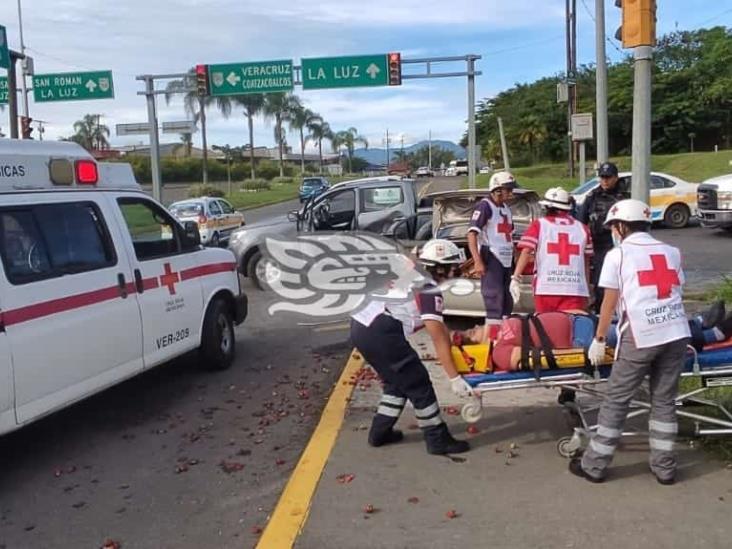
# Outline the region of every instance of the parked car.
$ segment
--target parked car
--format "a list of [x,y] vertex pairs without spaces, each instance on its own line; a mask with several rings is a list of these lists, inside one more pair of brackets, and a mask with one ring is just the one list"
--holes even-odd
[[720,228],[732,233],[732,175],[725,175],[704,181],[697,189],[698,213],[699,218],[703,227],[712,228]]
[[449,175],[460,176],[467,176],[469,173],[469,167],[468,160],[464,159],[459,160],[452,160],[449,165],[448,169]]
[[[650,185],[650,203],[653,221],[661,221],[666,225],[672,228],[681,228],[687,225],[691,217],[697,215],[697,185],[668,174],[652,171]],[[575,199],[578,207],[583,203],[588,193],[599,185],[599,178],[595,177],[573,190],[571,194]],[[618,183],[621,189],[630,197],[632,172],[620,172]]]
[[417,177],[434,177],[434,173],[429,167],[423,166],[418,168],[417,169],[414,174]]
[[[393,235],[396,239],[420,247],[431,238],[443,238],[453,241],[466,251],[466,257],[471,257],[467,247],[467,234],[473,212],[478,202],[489,195],[488,189],[467,189],[463,190],[439,192],[427,195],[421,200],[421,208],[417,211],[412,233],[407,219],[395,228]],[[485,311],[479,279],[463,277],[444,282],[440,285],[444,300],[444,313],[448,315],[476,317],[485,317]],[[512,211],[515,228],[513,237],[515,245],[531,222],[541,215],[540,196],[534,191],[517,187],[509,205]],[[529,264],[523,274],[521,284],[521,299],[516,305],[515,311],[534,311],[532,285],[533,264]],[[425,207],[431,202],[431,207]],[[429,218],[426,222],[424,216]]]
[[180,222],[192,221],[197,222],[202,244],[216,247],[228,240],[232,231],[245,225],[244,214],[235,210],[229,202],[221,198],[209,197],[202,197],[176,202],[170,205],[169,210]]
[[247,226],[233,232],[228,246],[236,256],[240,272],[261,288],[266,277],[266,264],[262,260],[261,246],[267,236],[277,235],[281,237],[295,234],[299,232],[352,230],[365,231],[387,236],[393,234],[393,227],[399,222],[416,214],[419,200],[416,181],[392,176],[383,176],[348,181],[337,184],[321,195],[307,202],[300,210],[291,212],[285,217]]
[[329,182],[323,177],[304,177],[299,190],[299,199],[301,203],[318,196],[330,188]]
[[480,168],[479,173],[482,174],[491,174],[493,171],[491,167],[489,166],[484,166]]

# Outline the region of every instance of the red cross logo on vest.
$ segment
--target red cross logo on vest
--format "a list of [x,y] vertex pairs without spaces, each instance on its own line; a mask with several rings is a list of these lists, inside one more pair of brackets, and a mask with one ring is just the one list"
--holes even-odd
[[512,224],[508,222],[508,216],[502,213],[500,215],[502,222],[498,224],[496,229],[499,234],[503,234],[507,242],[511,242],[511,234],[513,230]]
[[176,294],[175,285],[176,283],[180,282],[180,277],[178,272],[173,272],[170,263],[164,263],[164,274],[159,277],[161,286],[167,286],[167,287],[171,296]]
[[553,242],[547,243],[547,252],[550,254],[557,254],[559,259],[559,265],[565,266],[570,264],[571,256],[580,255],[580,246],[577,244],[570,244],[568,233],[559,233],[558,238],[558,242]]
[[680,286],[680,282],[678,274],[675,270],[669,269],[666,256],[662,254],[652,254],[650,257],[652,265],[652,270],[638,272],[639,286],[657,286],[657,299],[665,299],[670,297],[673,286]]

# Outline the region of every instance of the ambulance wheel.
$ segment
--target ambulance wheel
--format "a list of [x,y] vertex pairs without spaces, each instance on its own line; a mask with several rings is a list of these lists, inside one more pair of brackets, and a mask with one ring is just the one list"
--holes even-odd
[[210,303],[204,319],[200,352],[201,363],[204,368],[210,370],[224,370],[231,366],[235,356],[235,342],[233,317],[229,305],[222,299],[217,299]]
[[476,399],[468,403],[463,406],[461,412],[461,416],[463,420],[467,423],[472,424],[478,422],[482,417],[482,406],[480,400]]
[[676,229],[685,227],[688,223],[690,218],[690,209],[684,204],[674,204],[668,207],[664,215],[664,224],[670,228]]
[[217,232],[212,235],[210,242],[210,246],[213,247],[219,247],[220,245],[220,237],[218,233]]

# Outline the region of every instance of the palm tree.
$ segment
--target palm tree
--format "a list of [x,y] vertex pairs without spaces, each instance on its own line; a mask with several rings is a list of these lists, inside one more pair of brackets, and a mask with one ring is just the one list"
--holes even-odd
[[75,134],[65,140],[76,142],[89,151],[105,149],[109,147],[109,143],[107,138],[110,134],[110,130],[107,126],[100,123],[100,114],[87,114],[81,119],[76,121],[73,126]]
[[323,174],[323,166],[322,143],[323,140],[328,140],[332,143],[335,136],[330,126],[327,122],[323,121],[322,117],[318,116],[307,125],[309,133],[305,140],[310,140],[317,142],[319,159],[319,172]]
[[334,149],[345,147],[347,151],[349,173],[352,173],[352,160],[353,154],[356,144],[361,144],[366,148],[368,148],[368,142],[365,137],[358,134],[358,130],[354,127],[351,127],[346,130],[337,132],[333,140]]
[[173,96],[177,94],[184,94],[183,102],[186,114],[192,117],[195,124],[201,123],[203,155],[203,183],[206,184],[208,180],[208,156],[206,122],[206,107],[215,104],[218,109],[226,119],[231,113],[231,101],[229,97],[224,97],[199,96],[195,85],[196,79],[195,67],[188,70],[187,76],[182,79],[170,81],[167,85],[165,91],[166,104],[169,104]]
[[539,144],[546,140],[548,134],[546,126],[541,122],[537,116],[533,115],[529,115],[521,119],[520,125],[521,129],[518,135],[518,139],[521,144],[526,145],[530,148],[532,159],[532,163],[535,163],[537,158],[536,149]]
[[305,128],[309,128],[311,124],[321,120],[319,115],[315,113],[311,110],[298,103],[297,105],[293,105],[292,111],[289,117],[289,125],[291,129],[299,131],[301,151],[301,174],[305,174],[305,147],[306,141],[305,132]]
[[180,146],[185,146],[185,157],[190,159],[192,152],[192,144],[193,146],[192,137],[192,133],[180,133],[180,139],[181,143]]
[[256,175],[255,168],[254,141],[254,117],[262,112],[265,104],[265,98],[264,94],[246,94],[248,95],[237,96],[232,100],[239,106],[244,107],[244,114],[247,119],[249,136],[249,144],[251,179],[255,179]]
[[288,121],[292,112],[300,102],[298,98],[290,93],[270,93],[265,95],[265,100],[263,112],[267,117],[274,117],[275,121],[274,134],[274,139],[278,146],[280,177],[284,177],[284,169],[283,150],[286,144],[286,133],[283,127],[283,122]]

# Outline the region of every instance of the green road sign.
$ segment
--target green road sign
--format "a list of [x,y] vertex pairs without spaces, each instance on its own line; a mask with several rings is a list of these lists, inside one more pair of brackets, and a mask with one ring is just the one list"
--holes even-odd
[[208,65],[208,71],[210,92],[211,96],[236,95],[259,93],[270,93],[291,91],[294,85],[292,60],[279,60],[275,61]]
[[303,89],[316,89],[373,86],[386,86],[388,83],[387,54],[372,55],[302,59],[302,77]]
[[0,25],[0,68],[9,69],[10,65],[9,49],[8,47],[6,30],[4,26]]
[[8,81],[6,77],[0,77],[0,104],[7,104],[8,102],[9,91],[8,90]]
[[96,71],[94,72],[64,73],[39,75],[33,76],[33,84],[34,98],[36,102],[46,102],[103,99],[110,99],[114,98],[112,71]]

